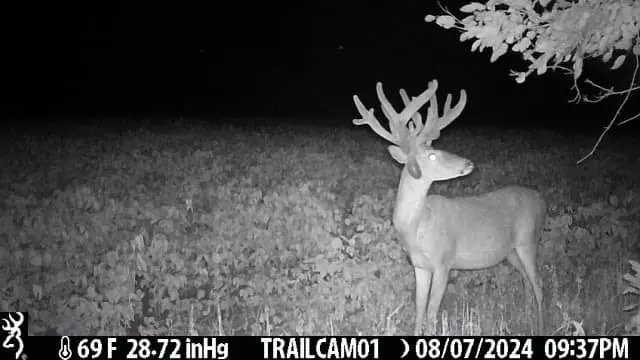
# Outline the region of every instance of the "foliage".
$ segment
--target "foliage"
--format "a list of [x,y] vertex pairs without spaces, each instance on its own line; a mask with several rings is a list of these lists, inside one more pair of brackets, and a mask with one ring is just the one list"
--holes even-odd
[[[485,3],[471,2],[461,7],[460,11],[469,15],[460,19],[447,10],[445,15],[427,15],[425,19],[447,29],[455,28],[461,31],[460,41],[474,40],[471,46],[471,51],[491,49],[490,61],[494,62],[509,51],[519,54],[528,67],[525,71],[511,71],[511,75],[521,84],[534,72],[539,76],[551,68],[565,71],[573,76],[576,95],[573,101],[597,102],[614,95],[623,95],[623,102],[592,149],[580,162],[592,155],[606,133],[613,124],[622,125],[640,116],[639,114],[626,119],[619,119],[620,111],[628,101],[631,92],[640,89],[635,83],[640,52],[640,2],[633,0],[490,0]],[[582,76],[585,59],[598,58],[611,65],[611,70],[619,69],[630,55],[635,61],[635,69],[630,83],[625,89],[619,90],[600,85],[587,78],[586,83],[594,87],[600,94],[594,97],[583,96],[576,81]]]
[[[624,294],[632,294],[636,296],[636,300],[640,293],[640,264],[638,261],[630,260],[629,262],[633,270],[624,275],[624,280],[628,282],[629,286],[624,290]],[[635,310],[635,315],[631,319],[629,323],[624,326],[629,335],[640,335],[640,307],[638,303],[632,305],[625,308],[625,310],[630,311]]]
[[572,69],[574,78],[579,78],[582,73],[584,59],[600,56],[605,63],[613,59],[614,51],[617,55],[611,69],[620,68],[627,56],[627,51],[632,49],[634,55],[640,55],[639,31],[640,27],[640,3],[633,0],[581,0],[574,2],[562,0],[558,1],[546,0],[489,0],[486,4],[472,2],[461,7],[460,11],[470,14],[461,20],[450,14],[438,16],[429,15],[425,18],[429,22],[434,21],[444,28],[456,28],[462,31],[460,41],[475,39],[471,47],[471,51],[492,49],[491,62],[495,61],[509,50],[520,54],[529,65],[528,70],[512,73],[518,83],[522,83],[530,73],[544,74],[548,68],[555,68],[566,62],[573,62]]

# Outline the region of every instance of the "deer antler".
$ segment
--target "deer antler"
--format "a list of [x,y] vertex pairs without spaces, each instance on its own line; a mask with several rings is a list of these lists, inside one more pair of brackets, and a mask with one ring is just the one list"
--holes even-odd
[[424,141],[427,145],[431,145],[431,142],[439,138],[440,134],[440,130],[442,130],[452,122],[460,115],[466,104],[466,92],[463,88],[460,92],[460,98],[455,107],[451,110],[451,94],[447,94],[443,115],[441,116],[438,115],[438,106],[437,97],[433,96],[430,100],[430,105],[428,110],[426,122],[422,130],[417,137],[418,143]]
[[[439,138],[440,132],[460,115],[466,104],[466,93],[464,89],[460,91],[460,98],[455,107],[451,108],[452,95],[448,93],[442,116],[439,115],[438,104],[436,93],[438,86],[437,80],[433,80],[425,91],[416,97],[410,99],[405,90],[401,88],[400,93],[405,108],[398,114],[384,94],[381,81],[377,83],[376,88],[383,113],[388,118],[390,132],[384,128],[373,114],[373,109],[366,109],[359,99],[357,95],[353,96],[354,102],[362,118],[353,120],[353,124],[358,125],[367,124],[377,134],[386,140],[401,147],[408,154],[414,151],[416,146],[423,142],[430,146],[433,141]],[[422,117],[418,111],[427,101],[430,102],[425,123],[422,122]]]
[[[401,93],[405,107],[401,113],[397,113],[384,94],[381,81],[377,83],[376,87],[382,110],[389,122],[389,132],[384,128],[373,114],[373,109],[366,109],[359,99],[357,95],[353,96],[354,102],[362,118],[353,120],[353,125],[361,125],[365,124],[369,125],[374,132],[386,140],[401,147],[408,154],[411,142],[409,138],[413,138],[423,129],[421,115],[417,112],[425,103],[434,97],[438,84],[436,80],[433,80],[425,91],[410,101],[403,89]],[[410,129],[407,127],[409,120],[413,120],[414,127]]]
[[[419,133],[423,127],[422,118],[422,117],[418,111],[417,110],[409,122],[407,122],[407,126],[408,128],[410,124],[413,124],[413,128],[409,128],[413,132]],[[405,107],[409,105],[410,101],[409,97],[404,89],[400,89],[400,94]]]

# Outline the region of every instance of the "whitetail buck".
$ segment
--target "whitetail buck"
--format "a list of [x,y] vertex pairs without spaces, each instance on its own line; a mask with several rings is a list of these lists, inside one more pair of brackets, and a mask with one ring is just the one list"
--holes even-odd
[[[404,90],[399,90],[405,106],[403,112],[397,113],[384,95],[381,82],[377,82],[377,93],[384,115],[388,118],[390,131],[386,130],[375,117],[372,109],[366,109],[357,96],[352,97],[362,118],[352,120],[355,125],[368,124],[374,132],[394,145],[389,146],[388,150],[393,158],[404,166],[401,175],[393,217],[393,223],[415,269],[416,289],[416,312],[415,335],[421,335],[424,313],[430,291],[430,299],[427,311],[428,332],[433,331],[437,321],[437,316],[451,269],[479,269],[494,266],[506,258],[526,278],[531,282],[537,303],[537,333],[543,328],[542,309],[542,288],[536,267],[536,243],[544,225],[546,214],[546,203],[540,194],[533,190],[515,186],[474,197],[448,198],[437,195],[427,195],[432,182],[465,176],[472,172],[474,165],[470,160],[432,147],[431,142],[439,138],[440,131],[457,118],[466,104],[466,94],[463,89],[458,104],[451,109],[451,94],[447,96],[443,114],[439,115],[436,93],[438,82],[433,80],[422,94],[410,100]],[[418,111],[428,100],[430,102],[425,123]]]

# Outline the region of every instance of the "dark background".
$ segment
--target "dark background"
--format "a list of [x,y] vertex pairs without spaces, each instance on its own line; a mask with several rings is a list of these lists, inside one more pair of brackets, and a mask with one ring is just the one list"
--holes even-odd
[[[524,84],[518,84],[508,75],[510,69],[525,70],[525,64],[514,55],[506,55],[494,64],[489,63],[490,52],[470,53],[471,42],[459,43],[459,33],[423,21],[426,14],[442,14],[434,0],[363,1],[358,0],[231,2],[209,1],[131,0],[3,4],[3,50],[2,85],[4,89],[4,110],[14,117],[107,116],[195,116],[208,119],[264,117],[279,121],[313,121],[350,125],[349,119],[357,116],[351,97],[356,92],[367,106],[378,106],[375,96],[375,82],[382,81],[389,97],[398,104],[397,89],[404,86],[413,96],[424,89],[432,78],[440,81],[439,95],[442,104],[446,92],[454,92],[457,100],[459,89],[466,88],[469,98],[463,117],[465,124],[500,124],[510,126],[600,129],[607,123],[622,99],[618,97],[601,104],[568,104],[573,95],[570,78],[558,73],[530,77]],[[621,88],[628,84],[633,68],[632,60],[613,73],[598,60],[584,70],[594,80]],[[467,1],[444,0],[444,5],[454,11]],[[637,101],[632,100],[626,118],[640,110]]]

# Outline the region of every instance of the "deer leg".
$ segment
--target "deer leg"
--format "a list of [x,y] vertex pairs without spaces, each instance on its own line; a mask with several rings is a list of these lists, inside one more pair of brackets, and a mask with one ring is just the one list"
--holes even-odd
[[427,320],[430,332],[429,335],[432,335],[437,327],[437,317],[441,302],[447,285],[449,273],[449,269],[444,267],[434,269],[432,280],[432,286],[430,298],[427,313]]
[[518,271],[522,276],[523,290],[525,294],[526,299],[527,286],[527,282],[531,283],[531,281],[518,254],[515,249],[508,255],[507,259]]
[[518,271],[522,276],[523,277],[522,281],[525,293],[526,291],[526,283],[528,280],[528,276],[524,267],[517,253],[514,249],[508,256],[507,258],[508,262],[512,264]]
[[538,312],[538,335],[541,335],[544,325],[544,321],[542,315],[542,303],[543,297],[541,280],[538,275],[536,265],[536,243],[531,243],[526,245],[518,246],[515,250],[523,268],[524,268],[524,273],[532,285],[537,304]]
[[514,249],[508,256],[507,258],[508,262],[512,264],[522,275],[525,279],[529,279],[523,265],[517,253]]
[[415,300],[416,302],[416,318],[415,323],[414,336],[418,336],[422,335],[422,327],[424,318],[424,314],[431,285],[432,273],[426,270],[416,267],[414,269],[415,274],[416,286]]

